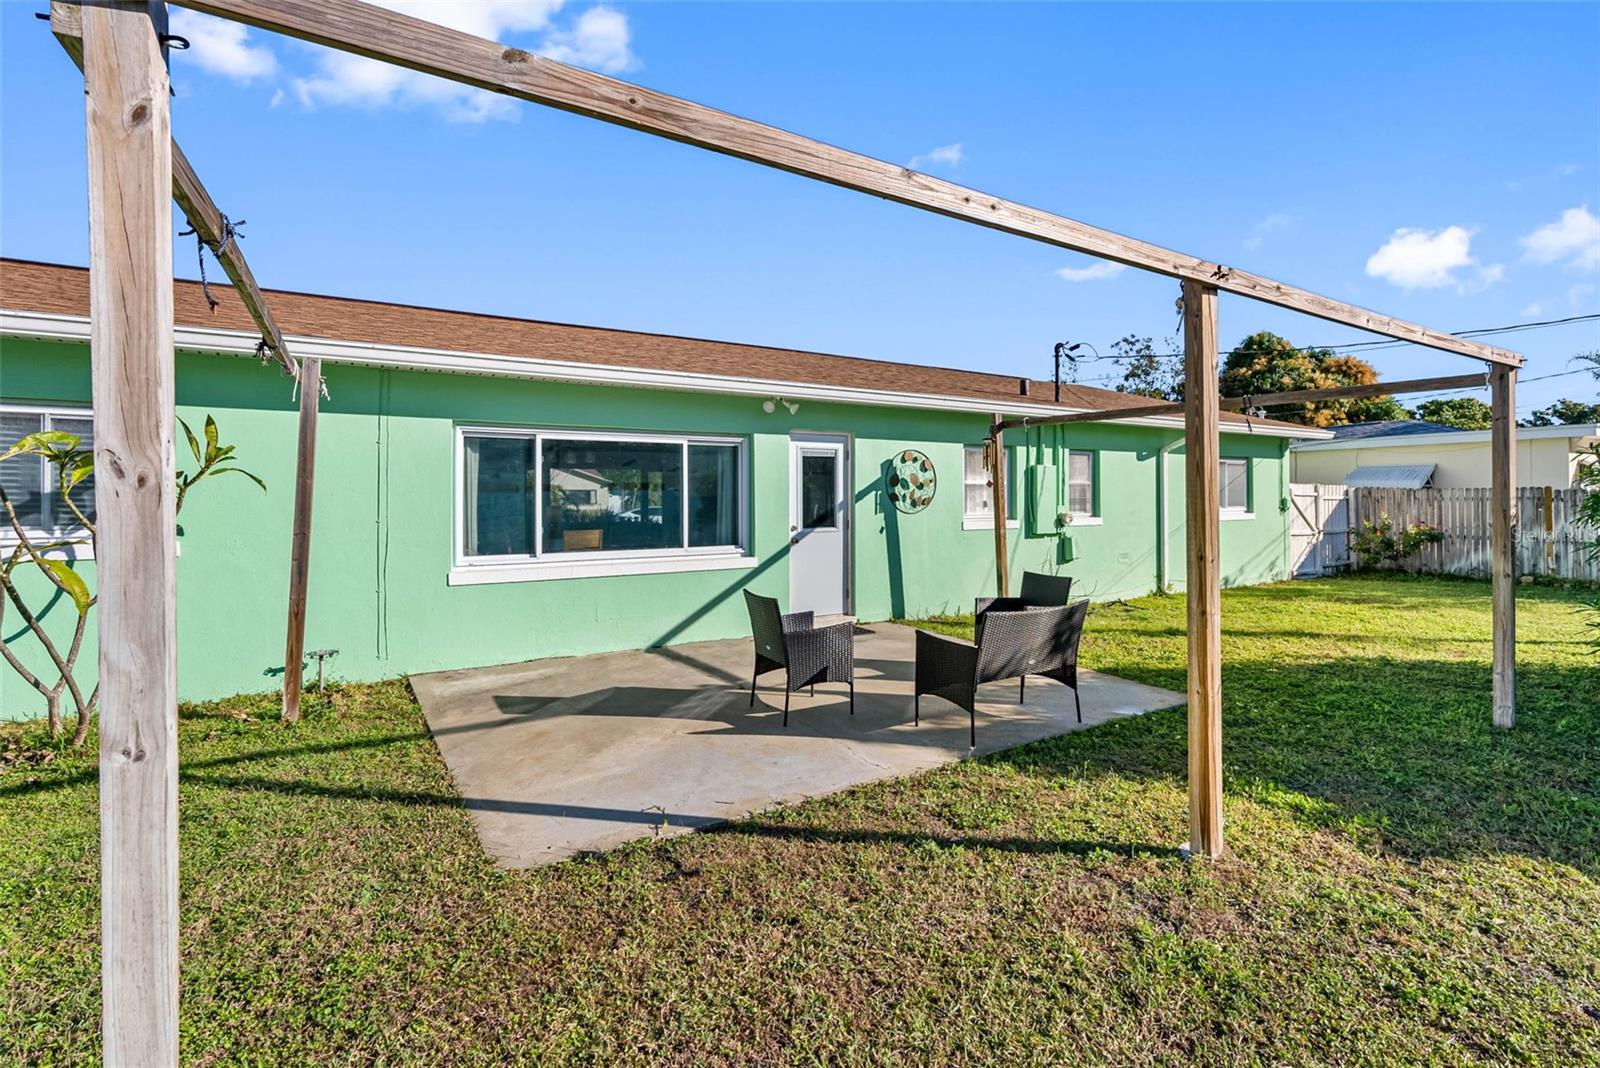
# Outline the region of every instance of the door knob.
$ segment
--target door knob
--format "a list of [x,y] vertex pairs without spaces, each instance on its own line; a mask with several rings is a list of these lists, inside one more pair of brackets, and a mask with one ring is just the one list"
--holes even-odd
[[791,545],[798,545],[798,536],[792,536],[791,539]]

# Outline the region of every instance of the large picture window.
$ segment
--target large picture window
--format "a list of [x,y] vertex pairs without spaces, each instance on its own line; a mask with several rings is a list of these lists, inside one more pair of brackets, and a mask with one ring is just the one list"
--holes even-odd
[[[0,480],[22,526],[32,533],[68,535],[81,532],[81,525],[61,495],[57,479],[57,469],[39,456],[17,456],[0,463]],[[78,436],[80,449],[93,450],[93,419],[88,409],[6,405],[0,408],[0,455],[28,435],[48,430],[67,432]],[[91,476],[72,489],[72,501],[91,521],[94,516],[94,480]],[[7,522],[0,522],[0,540],[15,536]]]
[[744,546],[744,449],[739,440],[650,435],[464,428],[461,432],[460,557],[466,563],[738,552]]

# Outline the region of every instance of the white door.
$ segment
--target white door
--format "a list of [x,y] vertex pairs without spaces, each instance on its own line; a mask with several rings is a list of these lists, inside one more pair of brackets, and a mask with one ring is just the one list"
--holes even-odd
[[848,439],[840,435],[791,434],[790,597],[789,611],[814,611],[818,616],[848,612]]

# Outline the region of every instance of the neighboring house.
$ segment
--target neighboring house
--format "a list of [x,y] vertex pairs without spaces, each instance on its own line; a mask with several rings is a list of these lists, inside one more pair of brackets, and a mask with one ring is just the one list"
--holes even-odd
[[[339,649],[333,672],[351,679],[748,635],[743,587],[780,598],[786,609],[852,613],[865,620],[971,610],[974,596],[993,592],[992,500],[981,449],[993,413],[1022,416],[1145,404],[1145,398],[1068,384],[1057,407],[1046,383],[1000,375],[277,291],[269,300],[296,353],[321,356],[329,391],[319,422],[307,647]],[[179,686],[186,699],[273,688],[283,663],[297,408],[291,380],[250,358],[257,337],[239,300],[223,286],[212,314],[195,283],[176,283],[177,412],[196,428],[211,413],[244,467],[266,479],[265,495],[244,479],[210,481],[188,497],[179,523]],[[1101,600],[1184,586],[1182,421],[1175,417],[1010,432],[1010,567],[1072,574],[1079,594]],[[88,272],[78,268],[0,260],[0,447],[42,426],[89,433]],[[1305,427],[1223,416],[1221,570],[1229,585],[1288,578],[1287,446]],[[0,471],[39,529],[69,527],[37,461],[9,460]],[[884,489],[910,453],[925,508],[899,512]],[[0,710],[12,717],[40,714],[30,689],[0,664]],[[50,612],[63,630],[72,612],[58,601]],[[18,643],[25,660],[41,667],[41,650]],[[93,562],[80,552],[77,567],[93,582]]]
[[[1460,429],[1412,420],[1395,420],[1332,428],[1332,440],[1302,441],[1292,446],[1293,482],[1419,488],[1426,486],[1441,488],[1486,487],[1490,485],[1490,431]],[[1600,438],[1600,425],[1581,425],[1517,428],[1516,464],[1518,485],[1571,489],[1580,455]]]

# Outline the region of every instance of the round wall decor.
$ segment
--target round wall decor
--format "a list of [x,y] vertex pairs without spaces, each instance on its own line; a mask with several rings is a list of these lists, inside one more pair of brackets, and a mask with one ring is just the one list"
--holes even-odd
[[901,452],[891,461],[889,473],[886,478],[887,492],[895,508],[902,513],[916,513],[932,504],[936,490],[936,475],[931,460],[921,451],[908,449]]

